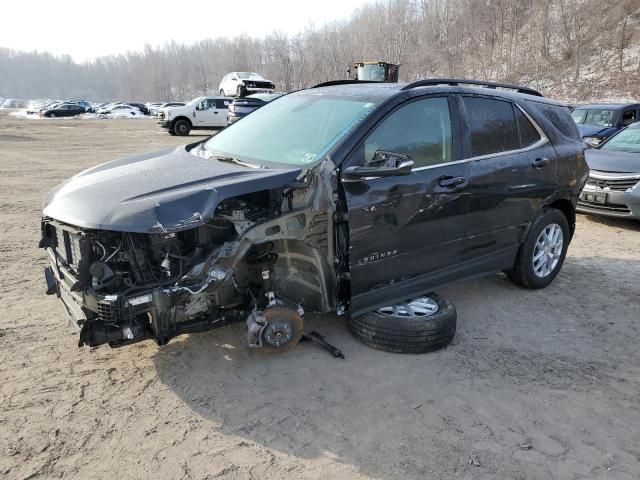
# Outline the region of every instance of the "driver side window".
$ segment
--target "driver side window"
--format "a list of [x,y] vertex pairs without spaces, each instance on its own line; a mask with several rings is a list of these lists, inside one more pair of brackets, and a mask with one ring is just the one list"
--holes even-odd
[[370,164],[376,151],[381,150],[394,152],[409,155],[414,159],[414,168],[451,162],[453,158],[452,152],[453,146],[451,120],[447,97],[432,97],[410,102],[402,106],[393,112],[380,123],[364,142],[365,165]]

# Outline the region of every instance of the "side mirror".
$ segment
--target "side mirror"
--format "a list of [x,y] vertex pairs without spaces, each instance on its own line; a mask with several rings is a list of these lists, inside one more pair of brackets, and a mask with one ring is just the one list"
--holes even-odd
[[355,166],[347,167],[343,172],[343,178],[347,180],[357,180],[370,177],[379,177],[402,176],[410,174],[415,161],[409,155],[393,152],[379,150],[375,152],[372,162],[368,165],[364,166]]

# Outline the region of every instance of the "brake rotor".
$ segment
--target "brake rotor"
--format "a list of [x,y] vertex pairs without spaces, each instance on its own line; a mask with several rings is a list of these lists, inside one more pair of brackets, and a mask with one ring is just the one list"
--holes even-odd
[[264,310],[263,315],[267,323],[262,332],[262,346],[261,351],[268,353],[278,353],[285,352],[291,348],[298,344],[304,332],[304,326],[303,319],[296,310],[290,308],[278,306],[274,306]]

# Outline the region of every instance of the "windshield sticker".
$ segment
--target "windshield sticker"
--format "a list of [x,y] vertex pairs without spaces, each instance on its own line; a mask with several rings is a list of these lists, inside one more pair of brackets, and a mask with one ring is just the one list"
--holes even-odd
[[304,163],[311,163],[315,160],[316,156],[316,154],[309,152],[310,153],[305,153],[300,159],[301,162]]

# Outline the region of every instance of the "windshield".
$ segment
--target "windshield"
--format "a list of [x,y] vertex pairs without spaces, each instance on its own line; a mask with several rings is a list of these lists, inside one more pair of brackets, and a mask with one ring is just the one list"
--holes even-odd
[[640,128],[627,128],[616,135],[600,147],[601,150],[618,151],[622,151],[636,153],[640,153]]
[[196,105],[206,98],[207,97],[200,97],[196,98],[187,103],[188,106],[194,106]]
[[264,78],[260,75],[256,73],[250,72],[237,72],[237,74],[239,78],[245,80],[245,79],[260,80]]
[[601,109],[575,109],[571,114],[576,124],[585,124],[605,127],[609,127],[614,125],[617,114],[617,110]]
[[359,65],[358,68],[357,75],[358,80],[374,81],[385,82],[385,67],[377,64],[366,64],[364,65]]
[[231,156],[245,161],[262,165],[274,164],[307,165],[322,159],[337,142],[343,138],[374,109],[376,103],[367,99],[349,97],[306,94],[298,95],[293,94],[284,96],[261,107],[235,124],[220,132],[204,144],[206,150],[216,155]]

